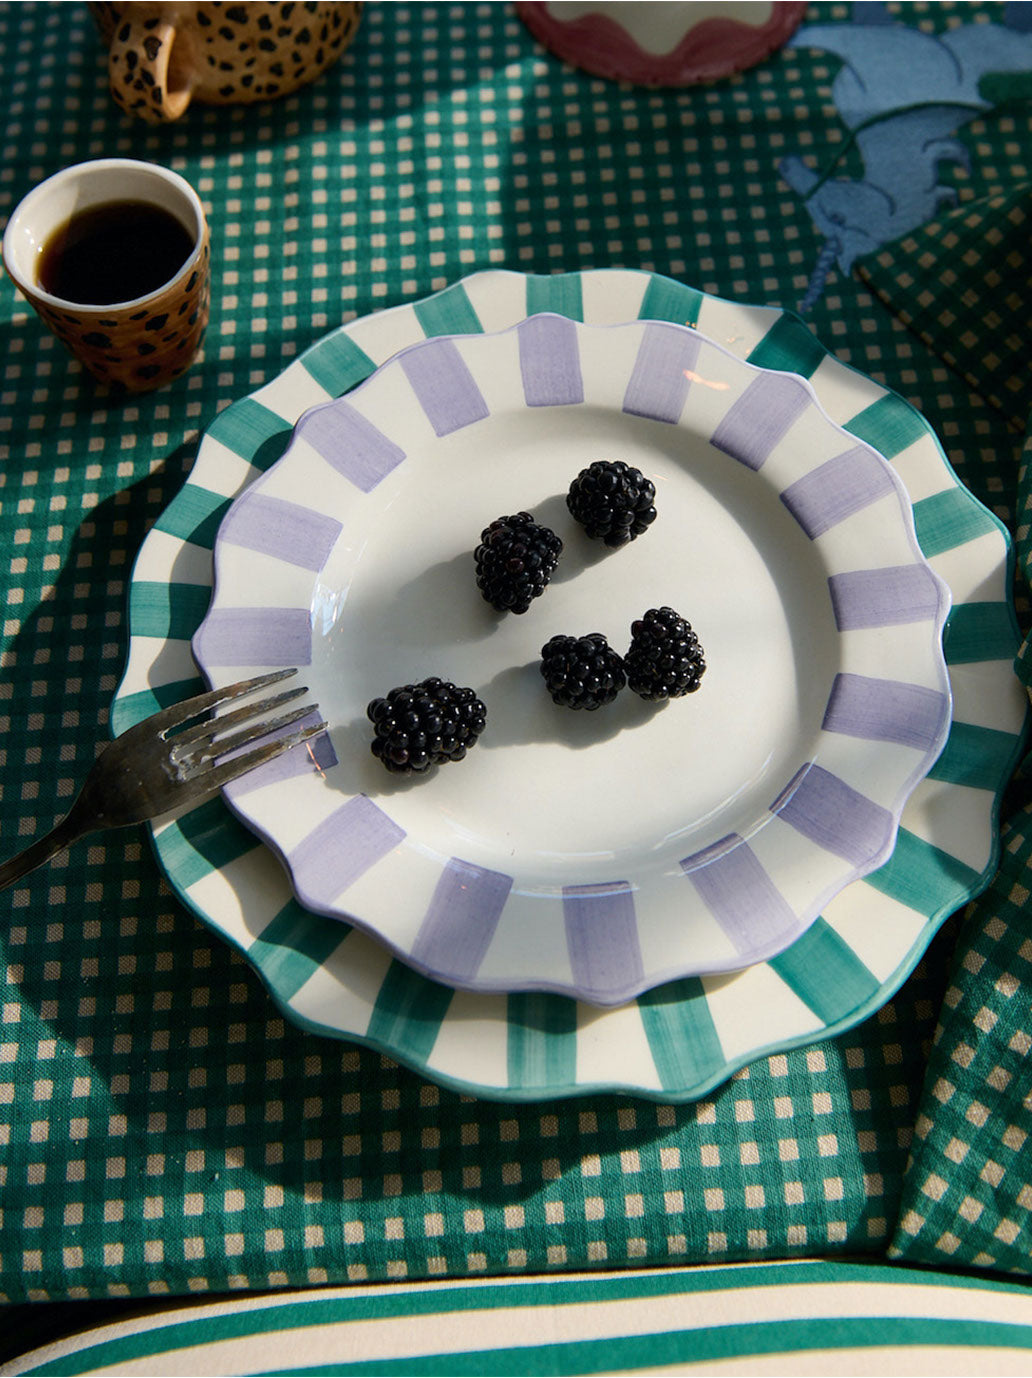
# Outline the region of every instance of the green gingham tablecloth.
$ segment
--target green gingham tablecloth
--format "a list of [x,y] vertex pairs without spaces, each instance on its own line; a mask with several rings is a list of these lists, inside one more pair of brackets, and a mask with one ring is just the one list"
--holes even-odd
[[[143,536],[184,483],[204,427],[341,321],[424,296],[481,267],[540,273],[618,266],[652,269],[721,296],[793,308],[805,300],[812,329],[837,356],[902,394],[930,420],[961,478],[1012,531],[1018,522],[1017,434],[1010,416],[856,275],[830,265],[810,210],[778,171],[788,154],[848,169],[855,156],[831,93],[838,59],[802,44],[731,80],[698,90],[653,92],[594,79],[545,54],[506,4],[367,4],[354,48],[320,83],[273,106],[191,111],[180,124],[155,130],[127,122],[106,97],[103,56],[83,5],[0,5],[0,216],[50,171],[86,157],[128,154],[168,164],[192,180],[210,213],[214,268],[213,313],[201,359],[171,388],[126,402],[97,391],[6,283],[0,289],[0,526],[5,554],[0,727],[0,845],[9,854],[63,813],[102,741],[126,654],[129,572]],[[511,1107],[443,1090],[374,1052],[304,1033],[280,1017],[250,966],[185,912],[164,881],[143,830],[94,837],[2,897],[0,1012],[0,1296],[11,1301],[140,1296],[319,1284],[884,1253],[906,1235],[907,1165],[938,1116],[927,1067],[940,1012],[966,1006],[950,961],[970,947],[979,915],[948,921],[911,977],[879,1013],[840,1037],[755,1062],[697,1105],[661,1105],[608,1095]],[[1029,114],[1019,103],[993,110],[960,132],[969,159],[940,169],[962,205],[1005,195],[1028,176]],[[889,5],[882,19],[926,35],[1008,17],[1004,4]],[[1001,880],[1016,935],[1021,935],[1020,848],[1006,854]],[[815,4],[807,20],[845,27],[857,21],[852,4]],[[1023,780],[1017,781],[1007,816],[1021,819]],[[1007,1218],[1028,1209],[1016,1188]],[[995,1157],[1009,1181],[1021,1168]]]
[[[888,1255],[921,1263],[1025,1273],[1032,1271],[1032,1183],[1027,1165],[1032,1116],[1027,1059],[1032,1047],[1032,810],[1022,781],[1014,784],[1014,808],[1005,819],[999,875],[966,919],[952,962],[918,1112],[898,1222]],[[1032,381],[1027,346],[1032,307],[1032,183],[1016,179],[1014,185],[974,199],[862,262],[860,273],[892,308],[1017,430],[1025,426],[1025,440],[1015,467],[1016,512],[1013,523],[1022,588],[1032,587]],[[1015,668],[1026,686],[1032,687],[1032,645],[1027,638],[1019,649]]]

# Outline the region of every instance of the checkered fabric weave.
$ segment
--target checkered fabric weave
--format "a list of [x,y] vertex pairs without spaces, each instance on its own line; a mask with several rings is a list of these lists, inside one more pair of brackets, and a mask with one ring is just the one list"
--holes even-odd
[[1032,372],[1028,367],[1028,331],[1029,303],[1032,298],[1032,251],[1029,247],[1032,185],[1022,183],[1009,190],[963,206],[861,263],[859,272],[889,307],[975,391],[1021,429],[1032,408]]
[[927,1090],[916,1122],[913,1155],[907,1178],[902,1213],[889,1255],[911,1261],[1032,1273],[1032,1183],[1027,1164],[1028,1141],[1032,1132],[1032,1106],[1028,1093],[1028,1055],[1032,1047],[1029,991],[1032,986],[1032,942],[1028,909],[1032,894],[1032,811],[1026,807],[1006,827],[1001,868],[991,890],[965,922],[929,1068]]
[[[971,907],[962,927],[930,1058],[901,1205],[901,1216],[889,1249],[890,1257],[934,1264],[1032,1273],[1032,1175],[1028,1171],[1027,1145],[1032,1126],[1026,1057],[1032,1048],[1032,907],[1032,822],[1025,772],[1012,787],[1013,812],[1004,826],[1001,868],[990,890]],[[860,272],[886,304],[1017,430],[1032,415],[1032,384],[1027,345],[1032,306],[1032,263],[1027,236],[1032,190],[1019,176],[1011,188],[1003,186],[861,262]],[[1032,584],[1032,434],[1028,432],[1011,484],[1017,506],[1015,529],[1020,598]],[[1032,650],[1026,637],[1015,661],[1019,676],[1032,688]]]
[[[884,1251],[898,1213],[904,1168],[956,925],[947,925],[893,1001],[852,1033],[756,1062],[698,1106],[651,1105],[610,1096],[510,1108],[444,1091],[372,1052],[310,1035],[281,1019],[251,967],[189,916],[164,882],[141,831],[92,838],[5,895],[0,937],[0,1297],[12,1300],[142,1295],[351,1281]],[[714,87],[658,93],[588,78],[542,52],[506,4],[367,4],[355,46],[321,82],[273,106],[191,111],[180,124],[157,130],[127,122],[108,100],[103,56],[83,6],[33,3],[0,5],[0,215],[50,171],[90,156],[132,155],[172,165],[196,185],[210,214],[215,268],[212,317],[202,357],[174,386],[126,403],[96,391],[6,282],[0,289],[0,526],[4,606],[0,720],[0,842],[10,853],[65,811],[101,740],[127,648],[126,601],[134,552],[188,474],[200,430],[340,321],[425,295],[478,268],[504,266],[537,273],[605,266],[647,267],[721,296],[794,307],[804,294],[821,245],[804,207],[779,178],[776,161],[789,148],[826,162],[844,139],[829,93],[835,62],[801,47]],[[856,282],[833,276],[810,321],[838,357],[900,392],[931,420],[963,480],[1007,524],[1015,519],[1014,440],[1003,417]],[[987,195],[1020,115],[970,131],[972,170],[954,172],[962,199]],[[892,6],[905,23],[931,30],[1002,12],[999,4]],[[851,5],[820,4],[813,17],[845,24]]]
[[[1028,773],[1023,773],[1012,789],[1017,808],[1004,827],[1000,870],[988,892],[972,905],[962,927],[934,1041],[901,1200],[901,1214],[888,1256],[914,1262],[1032,1273],[1032,1178],[1028,1166],[1028,1144],[1032,1129],[1032,1099],[1028,1091],[1028,1056],[1032,1048],[1032,807],[1028,802]],[[1017,538],[1018,562],[1026,582],[1032,573],[1032,435],[1026,441],[1018,474],[1019,510]],[[1017,669],[1027,685],[1032,685],[1032,659],[1027,638],[1017,658]]]

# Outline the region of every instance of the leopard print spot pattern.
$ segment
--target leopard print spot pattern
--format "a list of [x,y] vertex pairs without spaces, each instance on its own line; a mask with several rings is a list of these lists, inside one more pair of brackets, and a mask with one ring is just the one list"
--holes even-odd
[[154,123],[178,119],[192,100],[205,104],[250,103],[275,99],[315,80],[350,44],[358,25],[362,3],[318,2],[314,0],[283,0],[279,3],[233,3],[222,0],[172,6],[140,0],[128,4],[107,0],[89,5],[109,53],[108,68],[112,97],[127,114]]
[[179,276],[141,309],[117,306],[80,311],[34,299],[33,307],[63,343],[99,381],[117,393],[150,391],[174,380],[188,369],[200,346],[209,317],[210,301],[210,248],[207,228],[199,255],[192,267]]

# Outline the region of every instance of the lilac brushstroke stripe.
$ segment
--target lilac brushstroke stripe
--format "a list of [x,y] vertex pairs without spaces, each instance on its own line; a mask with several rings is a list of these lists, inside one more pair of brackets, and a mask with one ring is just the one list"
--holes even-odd
[[341,524],[334,518],[288,501],[252,492],[243,497],[230,510],[219,529],[219,539],[234,545],[270,555],[286,563],[315,572],[322,569],[341,530]]
[[563,317],[544,315],[528,318],[517,327],[520,355],[520,367],[526,404],[531,407],[569,405],[583,402],[584,396],[576,326],[573,321]]
[[339,473],[363,492],[371,492],[405,457],[405,452],[346,401],[339,400],[311,410],[298,424],[297,433]]
[[687,874],[693,871],[710,865],[716,860],[743,844],[743,840],[739,834],[731,833],[705,848],[682,859],[680,863],[682,870]]
[[194,649],[197,659],[207,666],[237,667],[248,666],[287,667],[311,664],[311,631],[309,610],[305,608],[225,608],[210,611],[194,639]]
[[438,436],[444,436],[487,417],[489,409],[454,341],[441,338],[400,355],[400,363],[423,410]]
[[883,741],[927,751],[939,740],[949,713],[949,700],[943,693],[915,684],[862,676],[851,673],[840,673],[835,677],[822,725],[824,730],[867,740]]
[[324,820],[293,849],[288,859],[302,902],[311,906],[328,905],[368,870],[396,847],[405,836],[405,831],[364,795],[356,795]]
[[[323,732],[297,747],[289,749],[271,761],[250,771],[224,788],[230,798],[234,799],[271,784],[279,784],[296,777],[313,773],[321,774],[337,764],[338,760],[328,733]],[[296,723],[270,734],[267,740],[272,741],[320,721],[319,709],[314,710]]]
[[858,866],[870,864],[879,854],[892,834],[895,824],[892,814],[820,766],[811,763],[800,771],[780,798],[771,805],[771,812],[822,848]]
[[683,859],[681,865],[709,910],[739,954],[745,955],[759,947],[767,947],[799,929],[799,920],[783,897],[751,848],[740,838],[732,836],[699,853]]
[[863,446],[858,446],[827,461],[786,488],[781,495],[782,501],[809,537],[814,539],[847,518],[895,490],[892,477],[884,460]]
[[811,395],[800,381],[787,376],[762,374],[753,380],[742,395],[727,411],[710,438],[713,446],[753,470],[759,469],[796,420],[810,406]]
[[837,626],[840,631],[907,624],[935,619],[941,607],[940,586],[931,571],[923,565],[914,564],[880,569],[860,570],[828,576],[829,589]]
[[412,960],[431,969],[445,979],[470,980],[475,976],[491,943],[513,883],[512,877],[452,858],[445,865],[416,938],[412,951]]
[[700,348],[699,338],[682,328],[654,323],[645,328],[633,372],[624,397],[623,409],[625,413],[649,418],[671,424],[679,421],[689,390],[688,374],[694,372]]
[[562,892],[567,943],[573,975],[572,986],[588,995],[603,996],[625,990],[638,984],[644,976],[633,895],[630,885],[623,880],[610,883],[566,886]]

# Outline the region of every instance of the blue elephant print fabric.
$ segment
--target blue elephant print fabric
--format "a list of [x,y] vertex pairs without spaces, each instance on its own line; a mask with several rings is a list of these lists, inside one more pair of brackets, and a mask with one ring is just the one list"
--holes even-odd
[[[974,121],[1005,119],[1007,110],[1032,98],[1032,3],[1001,5],[1000,22],[978,22],[983,15],[940,33],[926,32],[902,21],[879,2],[853,5],[851,23],[807,24],[794,35],[793,46],[825,52],[840,63],[831,84],[831,98],[848,135],[814,165],[798,153],[789,153],[778,163],[781,176],[802,200],[823,240],[800,310],[806,313],[820,298],[833,268],[848,276],[856,264],[903,240],[922,258],[920,239],[908,239],[958,206],[958,191],[949,174],[971,171],[971,146],[956,135]],[[895,257],[884,265],[890,281],[896,281]]]

